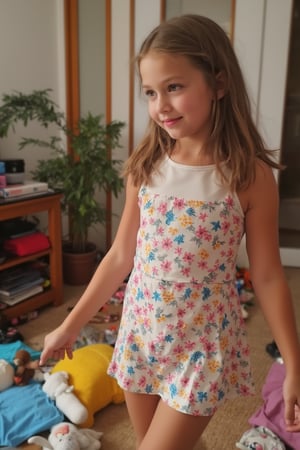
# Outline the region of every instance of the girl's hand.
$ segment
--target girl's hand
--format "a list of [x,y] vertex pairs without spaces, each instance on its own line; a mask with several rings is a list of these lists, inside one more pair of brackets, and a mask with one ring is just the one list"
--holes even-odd
[[65,331],[60,326],[46,336],[44,342],[44,348],[41,354],[39,363],[41,366],[45,364],[48,359],[51,358],[58,360],[64,358],[66,354],[68,358],[72,359],[73,355],[72,348],[77,336],[71,332]]
[[300,374],[297,374],[294,378],[290,379],[286,376],[283,387],[283,393],[285,405],[285,416],[286,430],[290,432],[300,432]]

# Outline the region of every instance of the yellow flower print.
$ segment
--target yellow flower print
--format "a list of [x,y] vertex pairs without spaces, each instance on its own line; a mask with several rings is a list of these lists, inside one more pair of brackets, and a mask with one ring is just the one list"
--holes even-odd
[[218,241],[216,241],[213,245],[213,249],[216,250],[220,248],[221,247],[221,243]]
[[148,214],[149,216],[153,216],[155,210],[153,206],[151,206],[148,210]]
[[125,349],[124,354],[125,360],[130,360],[131,356],[132,356],[132,352],[128,349]]
[[174,293],[169,291],[164,291],[162,295],[163,301],[168,304],[169,303],[173,301],[174,299]]
[[147,243],[144,248],[144,249],[146,256],[149,256],[149,254],[151,250],[151,244],[149,243]]
[[220,366],[220,363],[216,360],[209,360],[208,362],[208,366],[211,372],[215,373]]
[[144,348],[145,344],[143,340],[140,336],[135,336],[135,339],[134,340],[138,347],[140,348]]
[[174,227],[169,227],[168,231],[170,235],[174,236],[178,233],[178,229]]
[[223,336],[222,338],[221,336],[220,343],[220,347],[222,350],[226,350],[224,349],[228,348],[228,338],[227,336]]
[[214,294],[219,294],[221,291],[221,287],[222,287],[220,283],[218,284],[213,284],[212,289]]
[[196,315],[195,315],[193,319],[193,323],[196,325],[203,325],[204,321],[204,318],[203,314],[198,314]]
[[200,207],[205,203],[202,201],[192,200],[188,200],[190,201],[187,201],[188,206],[191,207],[198,208],[196,207]]
[[185,214],[179,217],[179,221],[182,227],[187,227],[191,225],[192,225],[193,222],[192,217],[189,216]]
[[209,255],[209,253],[205,250],[203,249],[199,251],[199,256],[200,258],[205,260],[208,259]]
[[182,362],[182,363],[186,362],[189,358],[187,354],[178,354],[176,359],[177,359],[178,362]]
[[160,385],[160,383],[158,379],[154,379],[152,383],[154,388],[157,390],[159,389]]
[[233,386],[234,385],[238,382],[238,377],[236,373],[232,373],[230,376],[230,382]]

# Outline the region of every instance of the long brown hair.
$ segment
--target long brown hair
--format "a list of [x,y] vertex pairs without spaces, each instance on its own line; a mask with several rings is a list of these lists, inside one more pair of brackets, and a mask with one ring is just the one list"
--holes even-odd
[[[174,18],[162,23],[153,30],[144,41],[135,60],[138,70],[141,60],[152,50],[164,53],[181,55],[189,58],[193,65],[203,72],[209,85],[215,94],[215,99],[211,116],[211,131],[204,150],[209,150],[215,164],[224,181],[228,182],[231,189],[245,189],[254,181],[257,158],[263,161],[273,168],[282,168],[273,158],[272,151],[267,149],[252,119],[250,103],[242,73],[238,61],[231,44],[230,40],[223,29],[213,21],[203,16],[189,14]],[[131,174],[134,184],[138,185],[149,181],[151,174],[166,153],[170,153],[175,145],[175,140],[171,138],[165,130],[160,127],[150,118],[146,132],[142,140],[128,160],[125,166],[125,175]],[[217,99],[217,78],[220,73],[225,84],[225,94],[221,99]],[[229,170],[223,171],[224,164]],[[225,172],[230,174],[229,180]]]

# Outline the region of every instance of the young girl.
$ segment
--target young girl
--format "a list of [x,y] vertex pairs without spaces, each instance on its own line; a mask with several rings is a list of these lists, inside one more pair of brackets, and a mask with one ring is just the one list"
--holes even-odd
[[153,30],[143,43],[137,59],[142,88],[148,103],[150,122],[146,135],[126,164],[127,185],[125,206],[119,228],[113,244],[78,303],[61,325],[46,337],[41,359],[43,365],[49,357],[72,357],[72,346],[80,330],[111,296],[126,276],[130,273],[124,304],[122,319],[109,374],[116,377],[125,394],[128,410],[135,431],[138,450],[173,450],[192,449],[216,410],[229,398],[252,395],[254,391],[249,360],[249,348],[235,285],[236,257],[241,240],[245,232],[253,287],[286,365],[284,391],[286,428],[290,431],[300,431],[298,408],[300,404],[300,353],[291,298],[280,260],[278,246],[278,194],[272,168],[279,168],[265,148],[251,118],[249,102],[240,68],[230,42],[224,31],[210,19],[194,15],[185,15],[163,23]]

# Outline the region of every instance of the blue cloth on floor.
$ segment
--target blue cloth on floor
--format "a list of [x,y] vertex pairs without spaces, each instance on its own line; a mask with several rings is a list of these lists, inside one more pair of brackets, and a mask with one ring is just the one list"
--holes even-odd
[[3,359],[8,362],[12,364],[13,362],[14,356],[17,351],[21,349],[28,351],[31,356],[31,360],[35,360],[39,359],[41,352],[33,349],[20,340],[19,340],[12,343],[6,344],[0,344],[0,359]]
[[32,436],[38,434],[43,431],[49,430],[52,426],[64,420],[64,415],[58,409],[53,402],[42,389],[41,383],[32,382],[26,386],[13,386],[1,392],[0,393],[0,446],[18,446]]

